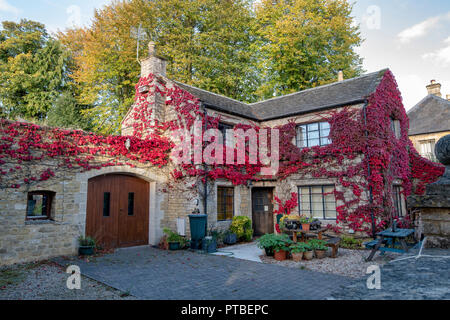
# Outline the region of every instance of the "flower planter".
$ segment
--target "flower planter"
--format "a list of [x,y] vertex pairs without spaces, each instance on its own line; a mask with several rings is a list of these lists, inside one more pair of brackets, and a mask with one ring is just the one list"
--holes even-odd
[[307,231],[311,230],[310,229],[310,224],[302,224],[302,230]]
[[80,246],[78,251],[79,253],[79,255],[93,255],[94,253],[94,247],[92,246]]
[[217,252],[217,243],[215,239],[211,239],[205,238],[202,241],[202,250],[206,253],[212,253]]
[[179,250],[180,248],[180,243],[178,242],[169,242],[169,250]]
[[274,256],[274,253],[273,248],[265,248],[265,252],[266,256]]
[[326,250],[315,250],[315,254],[318,259],[321,259],[325,257]]
[[306,260],[312,260],[313,258],[313,251],[307,251],[303,253],[303,258]]
[[303,252],[298,252],[300,253],[291,253],[293,261],[298,262],[302,260],[303,256]]
[[230,234],[227,234],[223,241],[226,244],[231,245],[236,243],[237,241],[237,235],[233,233],[228,233]]
[[279,251],[275,251],[274,254],[274,258],[275,260],[280,261],[286,260],[287,256],[287,252],[285,250],[281,250]]

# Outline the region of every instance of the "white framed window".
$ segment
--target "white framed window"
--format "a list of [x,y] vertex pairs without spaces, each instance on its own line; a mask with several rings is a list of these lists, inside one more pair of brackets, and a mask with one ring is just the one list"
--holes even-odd
[[330,124],[327,122],[318,122],[302,125],[297,126],[297,132],[296,143],[299,148],[307,148],[317,146],[323,146],[328,145],[332,142],[329,138],[330,130]]
[[419,151],[421,156],[426,158],[432,161],[435,161],[435,140],[431,139],[429,140],[423,140],[419,141],[420,147],[420,151]]
[[392,192],[394,215],[397,217],[403,217],[406,208],[402,191],[402,187],[399,185],[394,185],[393,188]]
[[334,192],[334,185],[319,185],[317,186],[302,186],[298,187],[299,204],[299,208],[300,214],[308,216],[312,218],[327,220],[336,220],[336,204]]
[[398,140],[401,136],[401,132],[400,121],[396,119],[391,117],[390,120],[390,125],[391,129],[394,134],[394,135]]

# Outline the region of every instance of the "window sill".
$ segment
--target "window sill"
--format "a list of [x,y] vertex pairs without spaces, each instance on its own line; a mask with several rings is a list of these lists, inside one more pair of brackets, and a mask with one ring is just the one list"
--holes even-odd
[[25,225],[32,225],[49,224],[55,224],[57,223],[53,220],[47,219],[28,219],[26,220],[25,221]]

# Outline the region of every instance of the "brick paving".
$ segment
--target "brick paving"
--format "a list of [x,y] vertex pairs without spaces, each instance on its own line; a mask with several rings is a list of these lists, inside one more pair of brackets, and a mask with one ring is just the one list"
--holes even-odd
[[100,257],[89,258],[89,262],[75,258],[59,258],[54,261],[64,265],[76,264],[80,266],[82,274],[141,299],[177,299],[210,300],[250,299],[254,300],[267,299],[271,300],[292,299],[308,300],[313,299],[330,299],[333,292],[351,284],[354,281],[347,277],[304,270],[231,258],[223,256],[209,255],[187,251],[169,252],[150,247],[139,247],[118,250],[114,253]]

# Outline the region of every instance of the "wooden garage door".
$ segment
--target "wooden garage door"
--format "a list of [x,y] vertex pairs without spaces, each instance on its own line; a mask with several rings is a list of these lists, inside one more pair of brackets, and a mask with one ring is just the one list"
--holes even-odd
[[93,237],[105,248],[125,247],[148,244],[149,216],[149,183],[141,179],[132,176],[122,175],[103,175],[89,180],[88,187],[87,213],[86,222],[86,235]]

